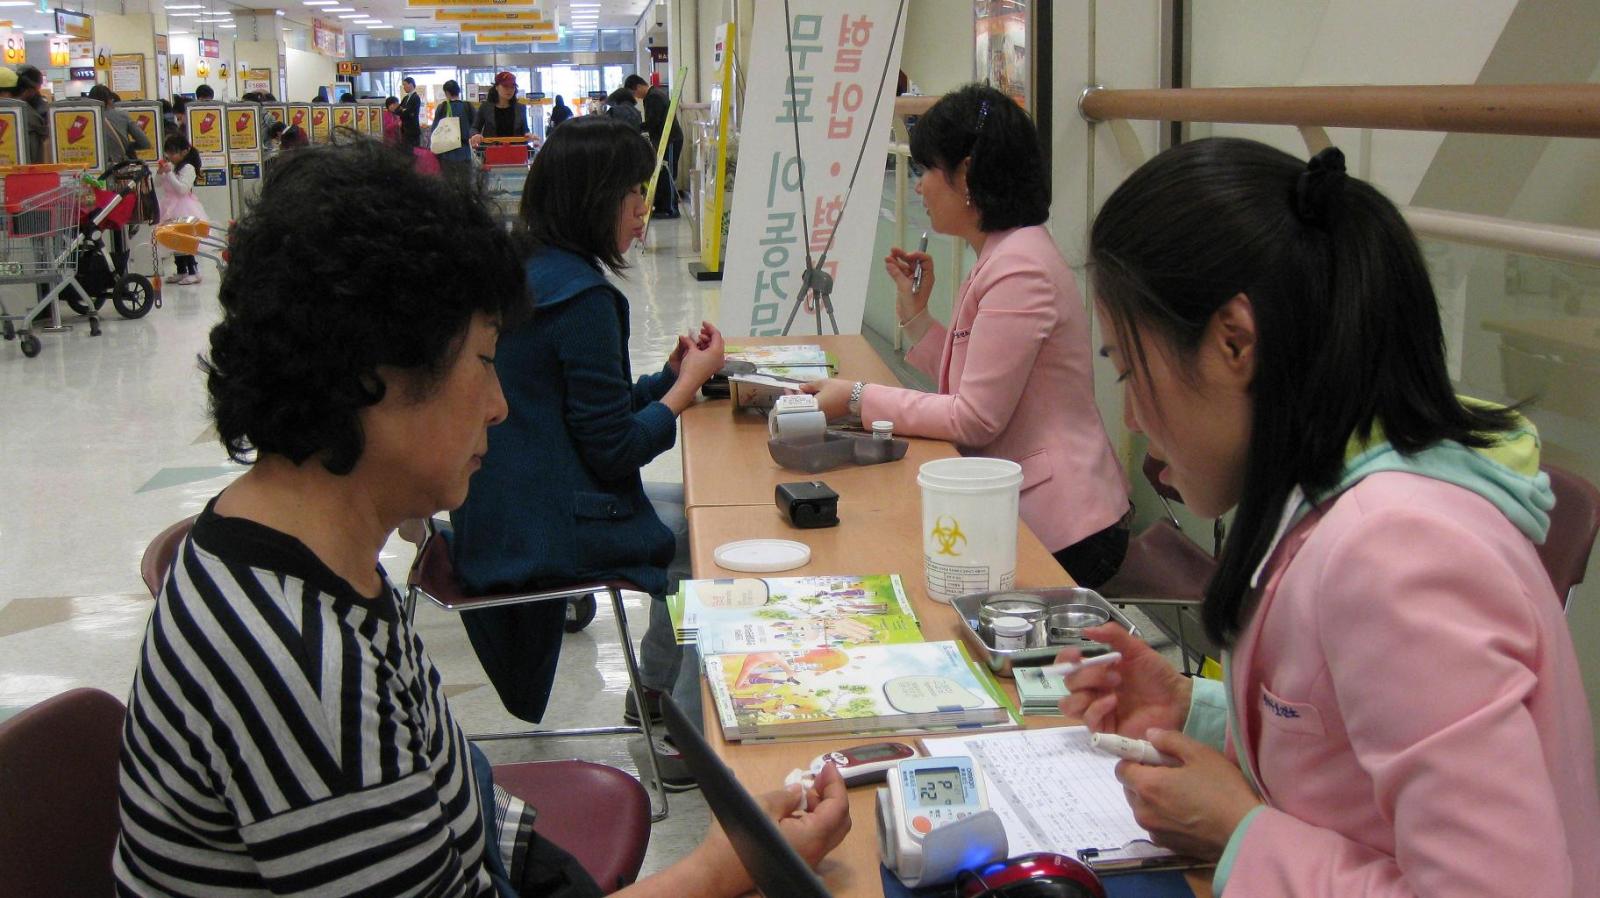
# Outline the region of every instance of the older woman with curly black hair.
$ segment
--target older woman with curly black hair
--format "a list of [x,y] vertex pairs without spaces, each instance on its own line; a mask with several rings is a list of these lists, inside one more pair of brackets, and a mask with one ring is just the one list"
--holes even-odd
[[[223,313],[203,362],[215,425],[229,454],[251,468],[206,505],[180,549],[151,617],[128,705],[120,777],[121,832],[113,865],[121,894],[420,894],[462,896],[599,895],[594,882],[558,848],[526,864],[533,813],[519,802],[495,793],[490,768],[453,719],[437,672],[378,559],[382,546],[399,523],[460,505],[487,448],[487,431],[508,414],[494,366],[498,332],[527,304],[523,269],[508,237],[473,193],[415,174],[407,158],[363,140],[297,151],[270,169],[261,196],[240,221],[219,295]],[[751,885],[726,840],[717,835],[672,868],[628,891],[646,895],[734,895]],[[841,839],[849,821],[843,785],[836,775],[826,781],[817,813],[784,825],[796,847],[815,861]]]

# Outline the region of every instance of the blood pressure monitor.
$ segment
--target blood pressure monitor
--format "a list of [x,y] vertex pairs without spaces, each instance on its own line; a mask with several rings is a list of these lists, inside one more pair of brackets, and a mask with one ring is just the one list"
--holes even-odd
[[1008,843],[1000,817],[990,809],[981,771],[970,757],[934,757],[903,760],[888,772],[886,788],[878,790],[877,828],[881,861],[908,886],[915,887],[951,881],[959,871],[1006,858]]

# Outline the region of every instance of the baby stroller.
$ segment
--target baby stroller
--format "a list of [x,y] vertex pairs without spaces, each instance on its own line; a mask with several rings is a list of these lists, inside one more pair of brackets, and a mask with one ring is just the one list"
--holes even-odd
[[160,293],[146,276],[128,271],[132,237],[139,225],[133,218],[143,202],[148,202],[150,178],[148,166],[139,159],[129,159],[109,167],[101,176],[106,188],[93,187],[95,207],[83,214],[81,227],[84,239],[77,249],[76,288],[69,285],[61,295],[71,309],[81,315],[93,315],[109,299],[122,318],[135,319],[145,316],[152,308],[161,306]]

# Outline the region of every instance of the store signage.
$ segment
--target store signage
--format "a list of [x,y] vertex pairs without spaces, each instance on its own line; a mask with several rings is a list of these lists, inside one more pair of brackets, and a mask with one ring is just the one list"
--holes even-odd
[[144,161],[152,163],[156,162],[161,150],[161,121],[159,107],[148,105],[119,107],[129,115],[130,120],[150,138],[152,144],[149,148],[134,151],[135,156]]
[[536,0],[407,0],[407,8],[452,8],[475,7],[536,7]]
[[521,26],[514,23],[487,22],[483,23],[469,22],[459,25],[460,31],[465,33],[492,32],[508,33],[513,32],[530,33],[536,36],[548,35],[552,37],[556,34],[554,27],[550,25],[532,24]]
[[240,159],[241,154],[259,149],[258,111],[253,105],[230,105],[227,109],[227,141],[231,161],[255,161],[248,159]]
[[333,122],[333,127],[341,129],[354,129],[356,125],[356,114],[358,107],[354,104],[339,104],[334,107]]
[[53,36],[48,39],[48,55],[51,67],[67,67],[70,63],[70,44],[67,38],[57,36]]
[[[740,67],[748,75],[739,130],[739,169],[733,193],[719,315],[723,333],[735,336],[781,334],[797,302],[808,259],[828,254],[824,269],[836,286],[831,298],[840,333],[859,333],[873,265],[873,241],[880,205],[872,195],[856,194],[852,204],[844,201],[858,159],[881,159],[888,150],[895,84],[893,77],[880,81],[880,72],[896,72],[905,29],[895,27],[900,0],[791,0],[783,6],[788,15],[756,16],[748,60],[779,60],[777,65],[746,63]],[[800,316],[794,326],[803,334],[817,322]],[[796,51],[793,74],[783,63],[788,47]]]
[[313,44],[316,50],[325,55],[339,57],[344,55],[344,48],[345,38],[343,30],[320,19],[313,19]]
[[462,11],[450,11],[442,10],[434,11],[434,21],[458,22],[475,21],[500,21],[544,23],[543,14],[536,9],[531,11],[500,12],[472,10]]
[[273,71],[269,68],[245,68],[244,69],[244,92],[272,93],[272,79]]
[[537,37],[527,33],[505,33],[501,34],[472,34],[473,39],[482,44],[528,44],[538,41]]
[[227,187],[227,171],[223,169],[201,169],[196,186],[205,187]]
[[26,62],[26,39],[22,31],[14,28],[0,28],[0,38],[4,38],[3,59],[5,64],[15,66]]
[[102,168],[97,120],[99,109],[58,104],[50,109],[52,141],[56,163],[96,171]]
[[110,89],[125,100],[136,100],[145,98],[144,62],[145,58],[143,53],[118,53],[111,56]]
[[96,69],[92,66],[75,66],[69,68],[69,80],[74,81],[94,81],[96,78]]
[[220,41],[212,39],[202,39],[198,41],[200,50],[199,55],[205,58],[220,59]]
[[0,108],[0,165],[13,166],[22,163],[22,145],[21,138],[23,133],[22,110],[14,105],[9,108]]
[[94,37],[93,16],[57,9],[55,13],[56,26],[55,31],[59,34],[82,40],[92,41]]
[[336,71],[339,76],[352,76],[360,74],[361,70],[360,64],[352,61],[340,61],[336,63]]

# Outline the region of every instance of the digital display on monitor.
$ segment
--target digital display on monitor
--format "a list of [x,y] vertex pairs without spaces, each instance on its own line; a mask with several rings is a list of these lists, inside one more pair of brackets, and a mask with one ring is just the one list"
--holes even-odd
[[966,793],[958,767],[920,769],[913,775],[918,802],[922,806],[949,806],[967,804]]
[[869,762],[896,757],[899,753],[896,748],[888,746],[881,746],[874,748],[870,747],[854,749],[851,754],[856,761],[863,762]]

